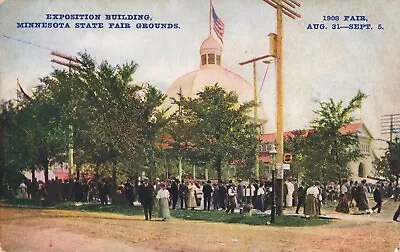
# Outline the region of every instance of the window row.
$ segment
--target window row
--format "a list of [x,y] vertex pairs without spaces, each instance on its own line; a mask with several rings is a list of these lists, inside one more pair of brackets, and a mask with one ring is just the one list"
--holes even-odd
[[367,144],[360,144],[360,152],[364,154],[369,154],[370,150],[370,146]]
[[221,65],[221,57],[220,55],[212,54],[205,54],[201,55],[201,64],[203,65],[210,64],[214,64]]

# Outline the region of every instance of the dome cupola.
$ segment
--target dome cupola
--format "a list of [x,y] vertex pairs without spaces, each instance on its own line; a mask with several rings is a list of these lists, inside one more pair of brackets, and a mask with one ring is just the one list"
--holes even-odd
[[207,39],[202,42],[200,49],[200,57],[201,55],[200,62],[200,68],[203,68],[211,66],[221,66],[222,50],[222,46],[210,35]]

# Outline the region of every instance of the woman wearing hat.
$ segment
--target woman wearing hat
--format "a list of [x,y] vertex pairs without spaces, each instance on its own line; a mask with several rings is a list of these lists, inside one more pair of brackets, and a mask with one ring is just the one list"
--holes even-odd
[[160,184],[160,189],[157,193],[156,198],[158,200],[159,210],[160,217],[161,217],[163,221],[164,221],[170,218],[169,203],[169,199],[170,195],[168,190],[166,188],[166,184],[167,183],[163,182],[161,183]]

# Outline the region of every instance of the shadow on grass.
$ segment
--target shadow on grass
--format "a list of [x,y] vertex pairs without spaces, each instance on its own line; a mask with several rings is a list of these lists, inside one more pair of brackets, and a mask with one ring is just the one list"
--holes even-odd
[[[270,223],[270,216],[260,215],[247,216],[236,214],[228,214],[222,211],[211,211],[189,210],[171,210],[171,216],[178,219],[214,222],[231,223],[237,223],[251,225],[264,225],[292,227],[311,226],[325,225],[331,222],[330,220],[314,218],[302,218],[298,216],[276,216],[274,225]],[[67,202],[56,204],[51,202],[30,200],[28,199],[13,199],[11,200],[2,201],[2,202],[9,205],[17,207],[40,208],[49,208],[63,210],[71,210],[85,212],[112,213],[130,216],[137,215],[143,215],[143,211],[141,207],[135,206],[131,207],[124,205],[103,205],[95,203],[83,203]],[[153,212],[154,217],[157,217],[158,209],[154,207]]]
[[260,215],[247,216],[243,215],[235,214],[228,214],[222,211],[207,211],[185,210],[176,210],[171,212],[171,215],[176,218],[188,220],[199,220],[215,222],[234,223],[246,224],[251,225],[262,225],[283,226],[290,227],[313,226],[322,225],[330,223],[331,221],[325,219],[311,218],[303,218],[296,216],[276,216],[274,225],[270,223],[270,216]]

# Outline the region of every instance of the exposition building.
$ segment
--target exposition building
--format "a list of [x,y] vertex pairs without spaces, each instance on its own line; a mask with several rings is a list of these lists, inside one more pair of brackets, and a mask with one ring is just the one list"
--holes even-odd
[[[182,75],[173,82],[167,89],[166,94],[168,98],[163,106],[167,107],[172,106],[172,111],[174,109],[169,98],[179,98],[178,94],[181,93],[185,97],[195,97],[197,93],[203,90],[207,86],[211,86],[217,84],[228,92],[233,91],[237,93],[240,103],[242,103],[254,100],[254,93],[253,86],[242,77],[239,75],[223,67],[222,61],[223,57],[223,48],[211,35],[201,43],[199,54],[199,69],[193,71]],[[263,108],[259,105],[258,110],[258,123],[263,125],[267,122]],[[254,119],[254,112],[253,111],[248,115]]]

